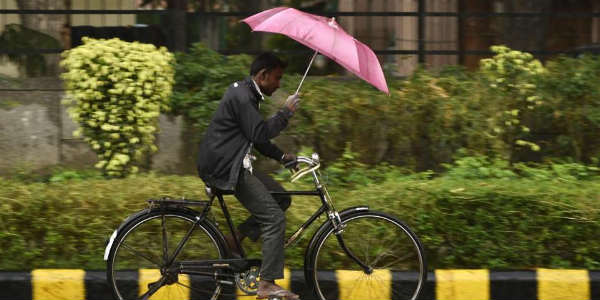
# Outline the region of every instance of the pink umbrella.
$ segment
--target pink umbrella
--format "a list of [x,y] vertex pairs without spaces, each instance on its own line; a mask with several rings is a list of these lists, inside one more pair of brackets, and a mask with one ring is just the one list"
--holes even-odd
[[283,34],[315,50],[314,54],[296,92],[297,94],[317,53],[322,53],[362,79],[368,82],[385,93],[389,92],[381,66],[374,52],[367,46],[345,32],[333,18],[330,19],[303,12],[293,8],[277,7],[254,15],[242,20],[250,26],[253,31],[262,31]]

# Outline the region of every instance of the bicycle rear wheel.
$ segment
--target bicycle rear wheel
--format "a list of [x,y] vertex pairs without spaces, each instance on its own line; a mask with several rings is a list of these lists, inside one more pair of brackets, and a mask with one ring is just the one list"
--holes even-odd
[[346,226],[342,234],[343,240],[348,249],[361,261],[369,267],[373,269],[373,273],[366,272],[344,252],[331,225],[325,228],[315,244],[307,263],[307,273],[317,299],[341,299],[348,300],[357,299],[366,300],[399,299],[416,299],[426,279],[426,263],[422,247],[417,237],[410,228],[394,217],[381,212],[369,211],[363,211],[341,216],[341,222]]
[[[179,244],[196,222],[196,216],[187,210],[171,209],[156,209],[140,215],[129,222],[119,233],[113,243],[107,262],[107,273],[108,283],[112,288],[116,299],[124,300],[141,299],[155,285],[161,286],[148,299],[177,300],[194,298],[205,299],[217,299],[224,289],[216,280],[216,274],[209,272],[199,275],[177,274],[176,268],[177,264],[167,265]],[[200,222],[196,227],[176,258],[174,262],[214,259],[220,259],[226,255],[222,240],[216,232],[216,228],[207,222]]]

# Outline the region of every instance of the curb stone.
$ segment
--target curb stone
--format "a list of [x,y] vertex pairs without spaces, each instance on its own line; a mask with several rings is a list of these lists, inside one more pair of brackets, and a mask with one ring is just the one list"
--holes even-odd
[[[427,280],[419,298],[425,300],[462,300],[515,299],[534,300],[567,299],[571,300],[600,299],[600,271],[557,269],[540,269],[530,270],[501,271],[482,269],[452,269],[429,272]],[[29,272],[0,271],[0,300],[109,300],[113,299],[112,293],[106,281],[105,271],[70,269],[37,269]],[[328,271],[324,276],[331,279],[331,285],[337,287],[338,299],[350,300],[364,298],[366,289],[361,288],[357,290],[352,271]],[[304,283],[304,270],[293,270],[285,269],[285,278],[277,282],[282,286],[300,294],[303,300],[308,300],[314,298]],[[389,283],[386,288],[377,290],[383,297],[389,299],[390,291],[396,285],[402,284],[402,273],[382,271],[381,277],[388,278]],[[236,299],[255,299],[255,296],[244,296],[239,292]],[[133,272],[132,281],[139,281],[139,277]],[[393,294],[390,299],[396,299]],[[221,297],[229,299],[234,297]]]

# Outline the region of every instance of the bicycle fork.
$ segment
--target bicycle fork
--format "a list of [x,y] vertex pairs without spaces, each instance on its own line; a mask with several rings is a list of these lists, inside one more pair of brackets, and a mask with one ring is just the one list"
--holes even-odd
[[334,233],[338,242],[340,246],[347,255],[355,262],[361,267],[366,274],[370,274],[374,271],[372,267],[368,266],[359,259],[354,254],[346,245],[343,239],[343,233],[346,226],[342,222],[340,217],[337,211],[333,211],[328,213],[329,218],[334,228]]
[[370,274],[373,272],[373,268],[364,264],[361,260],[357,258],[354,254],[346,245],[343,239],[342,234],[343,233],[336,233],[336,237],[338,242],[340,246],[349,257],[361,267],[366,274]]
[[355,262],[361,267],[366,274],[370,274],[373,272],[373,268],[368,266],[359,259],[354,254],[346,245],[343,239],[342,235],[346,226],[342,223],[340,215],[334,207],[333,202],[325,186],[321,185],[316,174],[314,174],[315,182],[320,193],[321,199],[324,206],[327,207],[327,214],[330,221],[333,227],[336,238],[340,246],[347,255]]

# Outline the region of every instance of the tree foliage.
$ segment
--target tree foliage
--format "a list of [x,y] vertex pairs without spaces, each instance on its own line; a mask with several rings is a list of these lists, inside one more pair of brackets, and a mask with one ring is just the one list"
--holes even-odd
[[[62,47],[59,41],[47,34],[23,26],[19,24],[6,24],[0,36],[0,43],[6,50],[13,50],[39,48],[48,49],[58,49]],[[48,68],[46,58],[41,54],[26,54],[18,53],[3,54],[1,56],[18,65],[20,72],[24,75],[32,77],[52,75],[52,68]]]
[[73,104],[69,109],[70,116],[81,126],[76,132],[76,136],[82,134],[98,156],[99,160],[95,167],[102,169],[106,175],[119,177],[137,172],[145,154],[157,150],[154,143],[158,117],[162,109],[167,111],[173,82],[172,54],[164,48],[157,49],[154,45],[124,42],[118,39],[102,40],[84,38],[84,44],[63,53],[64,59],[61,64],[67,71],[61,75],[65,81],[67,90],[66,104]]
[[202,132],[208,125],[219,101],[227,88],[232,82],[240,80],[249,75],[249,68],[252,58],[246,55],[224,56],[208,48],[199,42],[193,46],[188,53],[178,53],[177,58],[173,99],[171,105],[173,113],[185,116],[195,128],[197,132]]
[[528,111],[533,110],[542,103],[538,90],[539,75],[543,74],[546,70],[539,60],[533,58],[531,54],[513,50],[505,46],[493,46],[491,50],[497,54],[492,58],[481,60],[481,71],[489,87],[489,101],[495,102],[499,108],[495,114],[491,116],[494,124],[493,134],[497,134],[507,147],[511,148],[515,146],[526,146],[535,151],[540,151],[540,146],[528,140],[530,128],[524,121],[527,116]]
[[[348,142],[358,161],[372,166],[382,162],[409,167],[417,171],[443,170],[445,163],[452,162],[462,148],[468,154],[504,159],[511,163],[555,161],[594,163],[600,156],[600,86],[596,84],[600,77],[600,58],[595,56],[573,57],[559,57],[542,64],[531,55],[501,46],[491,48],[497,55],[482,61],[480,69],[473,71],[454,66],[435,72],[420,68],[407,78],[397,79],[387,76],[390,95],[384,94],[355,77],[317,76],[307,78],[301,91],[302,103],[284,134],[286,141],[291,140],[296,148],[309,147],[321,154],[326,161],[332,161],[343,155]],[[198,126],[197,133],[202,133],[227,85],[246,76],[251,59],[247,56],[222,56],[198,44],[192,53],[180,56],[177,68],[177,91],[174,103],[176,111],[185,115]],[[281,101],[277,98],[294,92],[300,79],[299,75],[286,75],[282,80],[281,91],[264,104],[265,115],[280,109]]]

